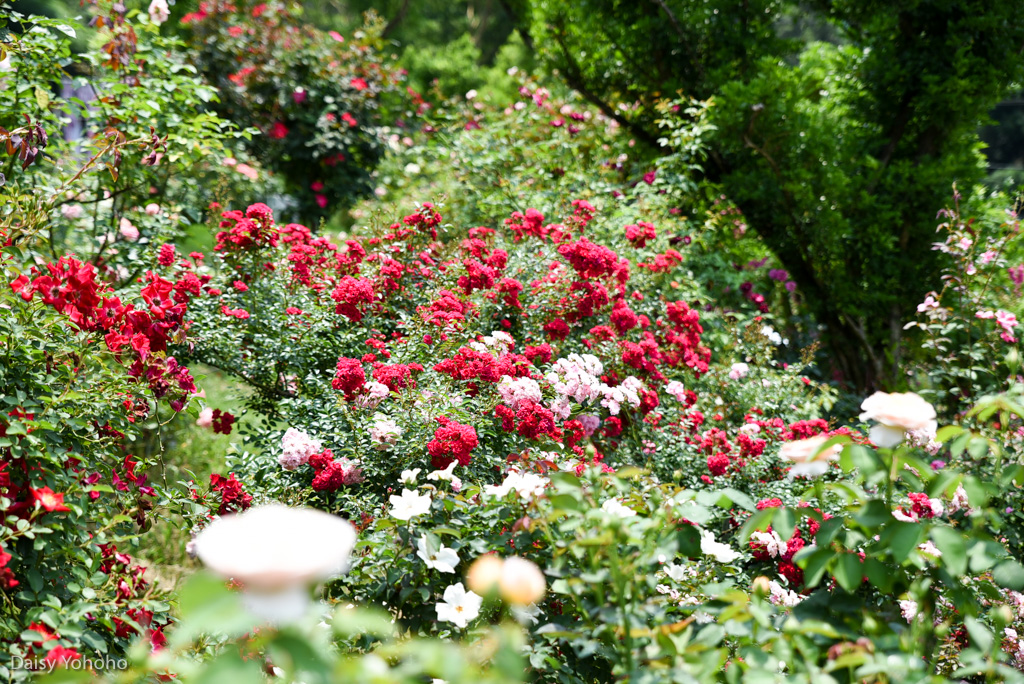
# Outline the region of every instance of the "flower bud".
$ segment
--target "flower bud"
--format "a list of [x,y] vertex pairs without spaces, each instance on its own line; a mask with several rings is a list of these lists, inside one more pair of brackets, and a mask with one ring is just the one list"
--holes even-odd
[[546,581],[539,567],[532,562],[518,557],[511,557],[504,561],[499,581],[499,592],[503,599],[513,605],[525,605],[534,604],[542,599],[546,590]]
[[479,557],[474,561],[467,572],[466,578],[468,588],[473,592],[481,596],[487,596],[497,589],[502,573],[504,562],[499,556],[488,554]]
[[764,597],[770,593],[770,581],[768,577],[762,575],[756,577],[752,580],[751,587],[753,593],[760,597]]

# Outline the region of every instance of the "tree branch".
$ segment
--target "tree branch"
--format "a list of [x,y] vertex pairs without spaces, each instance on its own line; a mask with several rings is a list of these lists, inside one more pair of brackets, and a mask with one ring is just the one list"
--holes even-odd
[[563,55],[566,67],[564,75],[567,83],[576,90],[587,100],[597,107],[607,116],[612,119],[631,132],[635,136],[655,149],[659,147],[656,137],[641,126],[621,115],[609,104],[601,99],[586,86],[578,65],[572,60],[561,33],[556,33],[555,39]]

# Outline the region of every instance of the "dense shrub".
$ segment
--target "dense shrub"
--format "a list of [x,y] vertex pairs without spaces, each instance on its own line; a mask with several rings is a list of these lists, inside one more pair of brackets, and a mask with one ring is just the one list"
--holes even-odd
[[191,28],[192,59],[202,74],[222,94],[216,111],[242,127],[256,127],[262,134],[252,139],[246,149],[266,167],[282,176],[289,201],[296,203],[287,212],[314,225],[317,217],[327,216],[372,190],[367,176],[385,152],[382,134],[388,127],[400,124],[402,102],[397,95],[402,75],[385,60],[380,36],[381,24],[372,23],[350,37],[297,24],[296,6],[285,3],[225,2],[215,0],[200,3],[199,10],[184,16],[182,22]]

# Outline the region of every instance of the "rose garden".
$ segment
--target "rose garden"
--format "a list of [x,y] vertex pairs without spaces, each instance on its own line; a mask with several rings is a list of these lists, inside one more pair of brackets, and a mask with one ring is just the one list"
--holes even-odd
[[1024,85],[1024,34],[1015,3],[985,0],[907,2],[739,0],[565,3],[551,0],[285,2],[279,0],[0,3],[0,678],[5,681],[366,682],[1024,682],[1024,385],[1020,174],[995,174],[990,114]]

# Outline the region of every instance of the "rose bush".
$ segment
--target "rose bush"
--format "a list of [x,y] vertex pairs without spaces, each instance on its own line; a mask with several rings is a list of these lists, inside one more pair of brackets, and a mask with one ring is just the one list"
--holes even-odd
[[[198,111],[218,94],[198,81],[175,44],[156,35],[169,10],[158,2],[144,15],[112,5],[97,16],[103,48],[86,58],[101,96],[87,115],[82,150],[51,135],[76,102],[46,94],[63,76],[45,52],[66,50],[63,25],[42,21],[15,42],[1,102],[29,119],[0,119],[7,160],[1,205],[0,392],[0,585],[4,675],[25,678],[14,657],[72,666],[97,653],[126,657],[133,677],[227,680],[550,681],[1021,681],[1024,662],[1024,575],[1019,528],[1024,383],[1016,378],[1016,223],[972,222],[948,211],[950,284],[920,306],[929,348],[943,354],[940,365],[916,367],[916,392],[847,396],[815,370],[814,324],[791,317],[802,295],[745,232],[743,218],[716,189],[696,185],[711,103],[678,99],[658,108],[670,154],[653,163],[601,112],[528,79],[509,110],[455,104],[421,132],[394,139],[396,152],[372,176],[378,150],[346,158],[347,170],[408,208],[356,207],[350,233],[338,236],[280,218],[323,191],[289,177],[288,196],[237,200],[262,184],[267,171],[228,151],[234,136],[225,120]],[[326,157],[380,141],[375,98],[395,84],[375,52],[293,25],[282,7],[207,3],[189,18],[227,111],[276,142],[268,165],[280,175],[334,172]],[[175,577],[146,575],[138,556],[161,553],[153,531],[171,529],[167,538],[215,570],[169,592]],[[151,72],[168,81],[165,128],[149,130]],[[183,450],[184,437],[202,429],[231,437],[226,454]],[[220,377],[238,382],[237,413],[203,395]],[[321,602],[308,606],[312,583],[327,578]],[[303,73],[299,56],[324,71]]]
[[296,5],[279,2],[229,2],[210,0],[199,3],[198,11],[185,15],[180,21],[190,29],[191,58],[201,73],[222,94],[215,110],[222,116],[244,127],[256,127],[262,134],[251,139],[245,150],[283,179],[290,214],[314,225],[318,217],[328,217],[370,191],[368,174],[384,155],[383,133],[401,122],[403,100],[398,97],[402,74],[387,62],[380,33],[382,24],[371,21],[360,31],[346,38],[334,31],[325,32],[297,23]]

